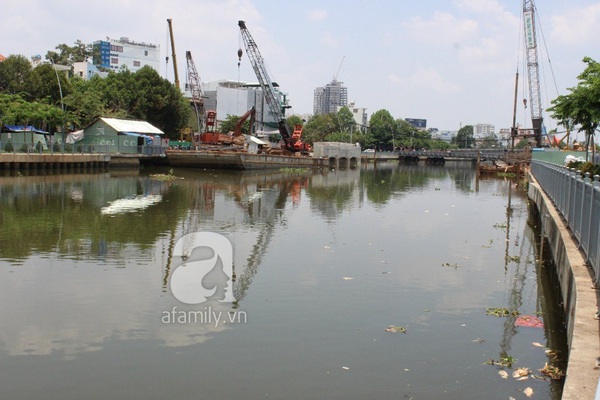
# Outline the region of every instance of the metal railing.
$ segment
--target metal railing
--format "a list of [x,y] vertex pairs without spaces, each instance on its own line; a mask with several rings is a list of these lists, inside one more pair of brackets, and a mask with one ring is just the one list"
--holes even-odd
[[588,171],[583,178],[581,172],[558,165],[538,160],[531,160],[531,172],[544,191],[549,197],[571,231],[585,257],[587,262],[594,272],[594,285],[600,288],[600,176],[596,175],[592,177]]
[[[0,142],[0,154],[5,153],[28,154],[101,154],[105,155],[110,154],[120,154],[114,148],[109,145],[99,144],[88,144],[78,143],[72,144],[66,143],[64,144],[60,143],[48,144],[25,142],[14,142]],[[138,147],[137,145],[137,155],[154,156],[165,155],[166,146],[156,146],[144,145]],[[136,154],[136,153],[125,153],[128,154]]]

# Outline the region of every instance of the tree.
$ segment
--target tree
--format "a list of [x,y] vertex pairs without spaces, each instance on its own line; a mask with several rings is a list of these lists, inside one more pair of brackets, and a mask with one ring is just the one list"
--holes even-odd
[[63,72],[57,72],[51,64],[41,64],[34,68],[29,76],[27,84],[27,98],[43,102],[57,106],[61,106],[61,102],[63,98],[71,93],[71,88],[70,81]]
[[552,118],[557,119],[561,125],[566,127],[570,124],[579,125],[579,132],[585,132],[586,138],[586,160],[590,144],[593,144],[594,134],[600,123],[600,64],[589,57],[584,57],[583,62],[588,64],[583,73],[578,76],[579,82],[575,88],[569,88],[570,93],[566,95],[561,95],[552,101],[553,106],[547,110],[552,113]]
[[66,65],[72,66],[76,62],[82,62],[87,60],[93,58],[95,50],[93,49],[93,45],[87,45],[77,39],[74,46],[69,46],[65,44],[60,44],[55,47],[60,52],[48,51],[45,58],[55,64]]
[[472,125],[467,125],[460,128],[456,135],[452,140],[452,143],[456,144],[458,148],[470,148],[474,147],[475,142],[474,135],[474,130]]
[[353,114],[347,106],[343,106],[338,112],[337,115],[339,128],[342,133],[351,132],[356,124]]
[[29,77],[32,71],[31,65],[27,58],[21,55],[11,55],[2,62],[0,62],[0,92],[10,94],[21,94],[26,95],[28,87]]
[[333,133],[337,131],[338,127],[336,114],[314,114],[305,124],[303,131],[303,141],[311,144],[315,142],[327,141],[328,137]]
[[69,125],[72,125],[74,129],[82,129],[89,125],[96,119],[100,117],[109,115],[102,100],[102,93],[96,90],[93,81],[101,78],[95,75],[90,81],[75,77],[71,78],[71,82],[72,92],[64,98],[64,103],[67,114],[66,118]]
[[485,149],[490,149],[499,147],[498,138],[495,134],[490,134],[484,138],[480,146],[480,148]]
[[395,140],[398,128],[396,122],[389,112],[388,110],[382,109],[372,114],[369,122],[372,144],[376,145],[380,149],[391,149]]

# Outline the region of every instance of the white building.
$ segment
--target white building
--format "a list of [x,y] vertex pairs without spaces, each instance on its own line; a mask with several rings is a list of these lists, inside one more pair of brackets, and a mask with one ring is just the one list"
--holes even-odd
[[[367,113],[366,108],[357,107],[353,101],[348,104],[348,109],[352,112],[354,121],[355,121],[357,131],[364,132],[368,129],[368,117]],[[336,112],[338,112],[344,106],[338,106]]]
[[474,137],[477,138],[484,138],[489,136],[495,133],[495,126],[490,124],[487,124],[479,123],[474,126]]
[[99,50],[99,58],[94,60],[94,65],[115,71],[118,71],[122,66],[126,66],[130,71],[134,72],[147,65],[153,68],[160,73],[160,45],[141,42],[135,42],[126,37],[122,37],[118,40],[107,37],[105,41],[101,40],[93,42],[93,48]]
[[[215,110],[217,115],[216,127],[218,131],[219,122],[225,121],[228,115],[241,116],[254,106],[256,111],[255,121],[256,133],[266,135],[273,133],[278,133],[278,126],[263,95],[262,89],[258,83],[249,83],[224,80],[202,83],[202,88],[204,99],[204,110]],[[274,87],[276,91],[276,97],[282,105],[287,104],[286,94],[278,91],[278,85],[274,83]]]
[[73,63],[73,75],[86,80],[90,80],[93,76],[97,75],[103,78],[107,76],[109,72],[104,72],[100,71],[97,67],[88,61],[78,62]]
[[347,88],[343,86],[343,83],[334,78],[330,83],[323,87],[319,87],[314,90],[314,99],[313,110],[314,114],[327,114],[336,112],[339,107],[347,106]]

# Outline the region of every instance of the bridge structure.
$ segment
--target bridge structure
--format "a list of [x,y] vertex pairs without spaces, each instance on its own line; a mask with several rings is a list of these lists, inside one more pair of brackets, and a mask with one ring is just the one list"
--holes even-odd
[[454,149],[452,150],[404,150],[377,152],[362,152],[361,159],[366,162],[373,161],[391,161],[395,160],[402,161],[409,163],[420,162],[424,162],[434,164],[443,164],[447,161],[458,161],[475,162],[479,159],[481,161],[492,161],[503,160],[513,155],[523,155],[526,151],[522,150],[518,150],[507,152],[502,149]]

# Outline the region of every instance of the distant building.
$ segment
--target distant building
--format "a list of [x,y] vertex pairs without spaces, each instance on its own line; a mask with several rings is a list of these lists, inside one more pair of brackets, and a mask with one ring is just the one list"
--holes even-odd
[[[366,132],[368,125],[368,116],[366,110],[366,108],[356,107],[354,102],[350,102],[347,107],[352,112],[354,121],[356,125],[355,131]],[[338,112],[344,106],[338,106],[336,112]]]
[[319,87],[314,90],[314,101],[313,108],[314,114],[328,114],[337,112],[339,106],[340,107],[347,106],[348,101],[347,92],[347,88],[343,86],[343,83],[334,78],[330,83],[323,87]]
[[489,136],[495,133],[495,129],[494,125],[488,124],[479,123],[474,126],[474,137],[477,138],[484,138]]
[[82,62],[77,62],[73,63],[73,75],[86,80],[90,80],[93,76],[97,75],[103,78],[107,76],[109,72],[103,72],[99,70],[96,66],[89,62],[86,61]]
[[442,140],[449,143],[453,141],[452,140],[456,135],[457,131],[438,131],[434,133],[432,133],[432,138]]
[[106,39],[93,42],[93,49],[98,51],[98,55],[93,62],[95,66],[117,71],[123,66],[126,66],[130,71],[134,72],[147,65],[153,68],[160,73],[160,45],[141,42],[135,42],[126,37],[121,37],[119,40],[107,38]]
[[[256,132],[259,136],[271,133],[278,133],[278,123],[273,116],[267,103],[259,83],[248,83],[235,81],[221,80],[202,84],[202,89],[204,97],[204,110],[215,110],[217,114],[216,129],[218,130],[219,124],[226,119],[228,115],[241,116],[254,106],[256,111],[255,122]],[[279,85],[276,83],[272,83],[276,92],[276,97],[283,108],[287,103],[286,94],[279,91]]]
[[419,129],[424,130],[427,128],[427,120],[425,119],[405,118],[405,121],[412,125],[414,127]]

